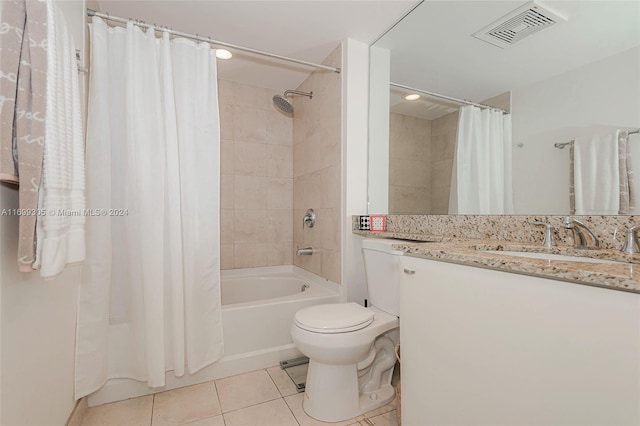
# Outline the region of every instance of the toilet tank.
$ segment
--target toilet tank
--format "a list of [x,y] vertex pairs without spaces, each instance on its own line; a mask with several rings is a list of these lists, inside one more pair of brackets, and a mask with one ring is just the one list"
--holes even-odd
[[369,295],[368,304],[391,314],[399,317],[399,256],[403,255],[403,252],[392,248],[392,244],[398,244],[400,241],[388,239],[377,239],[364,239],[362,248],[364,260],[367,285]]

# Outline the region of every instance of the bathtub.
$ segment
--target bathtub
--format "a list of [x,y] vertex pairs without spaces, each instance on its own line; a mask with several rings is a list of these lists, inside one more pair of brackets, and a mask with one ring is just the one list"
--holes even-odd
[[226,358],[240,355],[245,357],[254,352],[271,353],[277,357],[271,357],[270,365],[275,365],[281,360],[301,355],[297,350],[290,337],[290,328],[296,311],[304,307],[324,303],[334,303],[339,301],[338,289],[333,289],[316,276],[296,267],[262,268],[223,271],[221,287],[223,334]]
[[279,266],[275,267],[242,269],[221,271],[222,321],[225,356],[219,361],[192,375],[186,374],[182,377],[175,377],[171,371],[166,374],[166,387],[150,390],[146,384],[129,379],[110,379],[100,390],[89,396],[89,406],[93,406],[191,385],[276,365],[283,360],[302,356],[292,341],[289,332],[295,313],[301,308],[318,304],[339,302],[339,292],[340,286],[295,266]]

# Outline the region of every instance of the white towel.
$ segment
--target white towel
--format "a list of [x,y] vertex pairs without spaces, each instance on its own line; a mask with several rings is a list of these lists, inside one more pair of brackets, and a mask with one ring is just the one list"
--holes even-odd
[[619,184],[620,186],[618,151],[618,131],[610,133],[579,138],[574,141],[574,175],[576,215],[617,215],[620,207],[620,201]]
[[39,208],[45,211],[46,215],[39,217],[36,225],[37,239],[36,260],[33,268],[39,268],[43,278],[51,278],[61,273],[66,264],[83,261],[85,257],[84,224],[85,203],[84,150],[82,119],[74,41],[68,31],[65,19],[53,1],[47,0],[48,22],[47,114]]

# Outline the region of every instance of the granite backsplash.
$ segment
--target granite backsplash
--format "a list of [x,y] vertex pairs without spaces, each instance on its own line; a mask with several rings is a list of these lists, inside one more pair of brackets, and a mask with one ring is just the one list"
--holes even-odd
[[[386,234],[397,234],[402,238],[410,239],[412,235],[418,240],[422,240],[426,237],[442,237],[447,240],[454,238],[493,239],[535,244],[542,243],[544,234],[544,227],[532,225],[535,221],[550,223],[554,228],[554,238],[557,245],[573,245],[573,231],[564,228],[562,221],[567,216],[521,215],[386,215]],[[602,249],[620,249],[623,245],[627,229],[632,226],[640,224],[640,216],[574,216],[584,224],[598,237]],[[353,216],[353,229],[358,230],[359,216]]]

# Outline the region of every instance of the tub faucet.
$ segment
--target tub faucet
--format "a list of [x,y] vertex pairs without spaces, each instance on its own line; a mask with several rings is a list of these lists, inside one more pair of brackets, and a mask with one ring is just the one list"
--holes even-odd
[[304,255],[312,255],[314,250],[313,251],[312,247],[307,247],[305,248],[297,248],[296,253],[297,256]]
[[599,249],[600,245],[599,241],[595,235],[588,228],[585,224],[578,220],[568,216],[563,220],[563,224],[566,229],[571,229],[574,234],[574,246],[579,249]]

